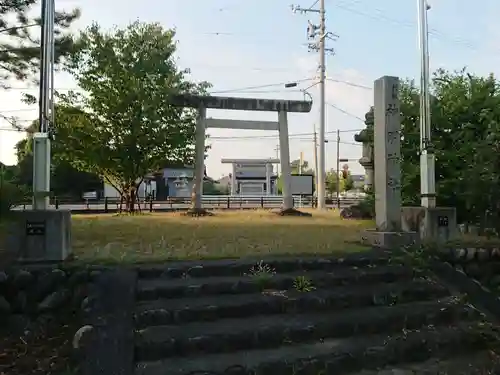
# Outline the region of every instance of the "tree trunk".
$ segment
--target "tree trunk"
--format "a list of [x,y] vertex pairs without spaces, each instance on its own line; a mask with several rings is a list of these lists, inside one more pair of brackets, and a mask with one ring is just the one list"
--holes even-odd
[[130,202],[129,200],[130,206],[128,212],[133,214],[135,211],[136,196],[136,192],[135,188],[132,188],[130,191],[129,195],[130,197]]

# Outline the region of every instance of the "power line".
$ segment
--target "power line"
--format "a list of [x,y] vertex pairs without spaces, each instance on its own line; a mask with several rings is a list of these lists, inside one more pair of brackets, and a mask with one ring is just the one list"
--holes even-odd
[[[233,89],[220,90],[216,91],[213,91],[209,94],[214,94],[231,93],[235,92],[246,91],[256,89],[266,88],[271,87],[276,87],[278,86],[285,87],[283,86],[291,81],[287,81],[285,82],[284,82],[268,84],[253,86],[242,87]],[[308,78],[304,79],[295,81],[296,82],[305,82],[315,79],[313,78]]]
[[342,113],[343,113],[362,122],[365,122],[365,120],[360,117],[349,112],[331,103],[329,103],[327,102],[326,104]]
[[[377,14],[368,13],[346,6],[342,4],[333,4],[336,8],[344,10],[349,12],[355,14],[375,20],[380,21],[384,21],[395,24],[399,26],[408,27],[414,28],[416,25],[414,22],[398,20],[381,14]],[[479,50],[480,48],[472,41],[461,38],[451,36],[444,33],[435,28],[431,28],[429,31],[429,35],[431,35],[436,39],[444,39],[454,44],[461,45],[465,47],[470,49]],[[384,10],[377,8],[371,8],[375,11],[379,13],[384,13]],[[494,51],[500,52],[500,50],[496,50]]]
[[12,31],[16,31],[21,29],[30,28],[36,26],[40,26],[39,24],[35,23],[26,25],[9,27],[6,28],[0,29],[0,33],[8,33]]

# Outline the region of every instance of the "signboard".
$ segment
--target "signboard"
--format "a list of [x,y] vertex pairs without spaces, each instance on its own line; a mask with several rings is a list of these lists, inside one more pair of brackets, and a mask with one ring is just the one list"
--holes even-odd
[[177,169],[171,168],[165,168],[163,171],[163,176],[165,179],[169,179],[174,178],[172,179],[181,178],[193,178],[194,174],[194,169],[182,168]]
[[266,179],[266,168],[270,168],[270,175],[272,175],[272,165],[268,163],[266,167],[266,164],[235,164],[235,177],[239,179],[252,178],[259,178]]
[[291,177],[291,185],[292,195],[299,195],[312,196],[314,192],[314,176],[311,174],[304,174],[300,175],[294,174]]
[[448,227],[449,225],[449,220],[448,216],[438,216],[438,227]]
[[41,221],[42,222],[27,222],[26,225],[26,235],[29,236],[44,236],[46,233],[46,226],[45,222]]

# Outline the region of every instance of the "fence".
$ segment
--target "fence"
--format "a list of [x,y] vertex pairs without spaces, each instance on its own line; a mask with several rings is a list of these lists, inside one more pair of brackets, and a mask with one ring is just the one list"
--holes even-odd
[[[283,198],[282,196],[214,196],[204,195],[202,199],[203,206],[208,209],[271,209],[281,207]],[[50,200],[51,208],[58,209],[68,209],[75,213],[112,213],[120,211],[120,198],[105,198],[101,200],[90,199],[78,201],[60,199],[55,197]],[[136,204],[136,209],[144,211],[154,212],[186,210],[191,206],[191,198],[177,198],[173,197],[162,201],[152,200],[138,200]],[[341,198],[339,201],[330,199],[326,199],[327,206],[336,207],[346,207],[360,202],[364,198]],[[317,199],[312,197],[293,197],[294,201],[294,206],[298,208],[311,208],[316,207]],[[31,202],[22,202],[14,208],[17,209],[31,209]]]

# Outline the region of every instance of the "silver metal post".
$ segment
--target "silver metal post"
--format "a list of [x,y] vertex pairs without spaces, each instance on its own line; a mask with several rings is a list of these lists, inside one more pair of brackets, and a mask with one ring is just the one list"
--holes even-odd
[[421,153],[420,158],[421,180],[421,205],[424,207],[436,207],[435,177],[435,157],[431,142],[431,121],[430,98],[429,88],[430,78],[428,38],[428,29],[427,12],[430,8],[425,0],[417,0],[418,6],[419,49],[420,51],[421,77],[420,85],[421,87],[420,104],[420,147]]
[[53,96],[54,86],[54,73],[53,75],[54,63],[54,0],[42,0],[41,5],[41,24],[40,67],[39,114],[39,131],[33,134],[33,209],[40,210],[45,210],[49,208],[50,179],[50,141],[48,132],[51,118],[53,123],[54,110],[53,112],[54,104]]

